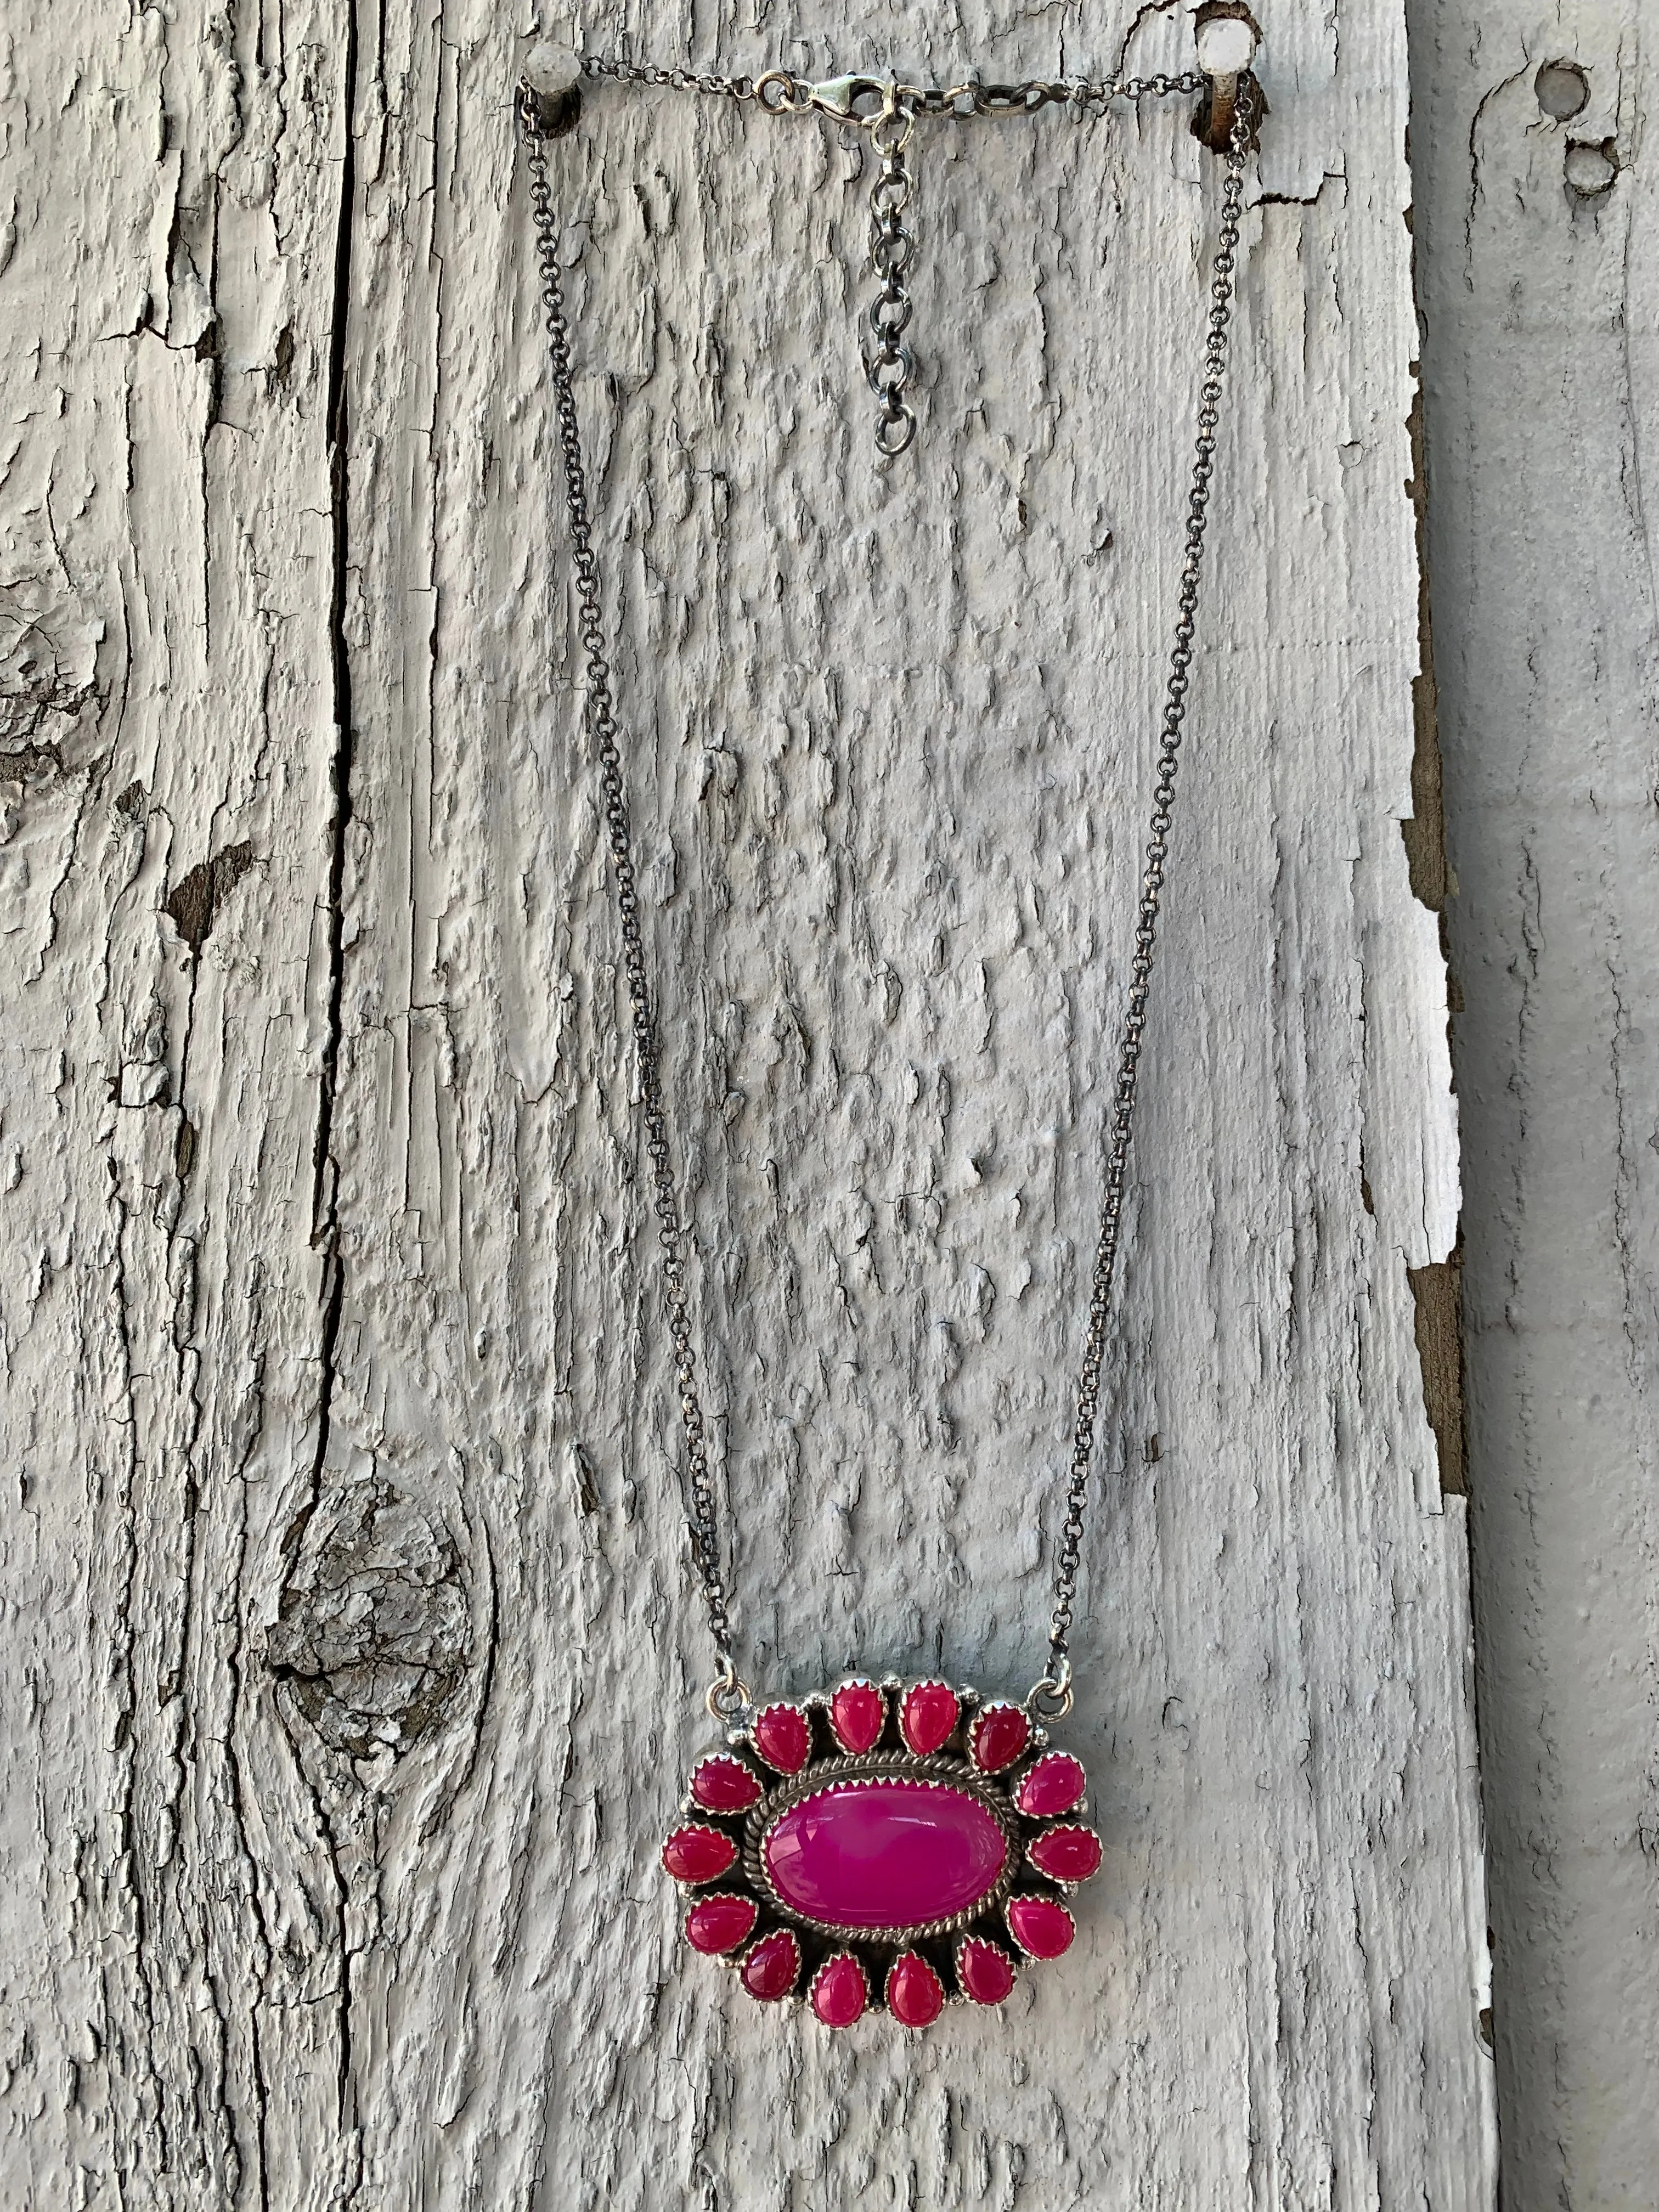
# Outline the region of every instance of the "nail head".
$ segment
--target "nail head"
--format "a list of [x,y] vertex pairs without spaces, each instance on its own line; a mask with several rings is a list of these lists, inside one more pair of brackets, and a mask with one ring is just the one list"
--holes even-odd
[[553,100],[562,98],[579,87],[582,77],[582,60],[575,50],[562,42],[549,39],[537,41],[526,57],[521,72],[526,87],[541,98]]
[[1211,77],[1236,76],[1250,67],[1256,48],[1255,36],[1250,23],[1238,17],[1217,15],[1199,25],[1196,33],[1197,57],[1200,70]]

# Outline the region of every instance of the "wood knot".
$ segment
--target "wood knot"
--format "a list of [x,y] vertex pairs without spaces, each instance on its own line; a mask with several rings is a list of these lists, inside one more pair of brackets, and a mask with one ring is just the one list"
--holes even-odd
[[267,1644],[268,1662],[320,1741],[337,1754],[383,1765],[401,1757],[440,1726],[465,1677],[471,1649],[470,1611],[460,1553],[441,1516],[419,1505],[383,1478],[373,1477],[352,1485],[321,1505],[307,1522],[287,1577]]

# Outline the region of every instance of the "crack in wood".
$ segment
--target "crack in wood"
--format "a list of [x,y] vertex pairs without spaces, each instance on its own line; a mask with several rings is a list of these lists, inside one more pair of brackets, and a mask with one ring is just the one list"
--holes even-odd
[[1411,770],[1413,814],[1401,823],[1413,894],[1437,915],[1443,915],[1448,893],[1442,761],[1439,742],[1437,696],[1435,679],[1426,526],[1427,472],[1424,427],[1424,403],[1420,374],[1413,363],[1415,382],[1408,423],[1413,472],[1406,489],[1413,507],[1418,553],[1418,603],[1419,672],[1413,683],[1413,746]]
[[1442,1495],[1463,1496],[1468,1490],[1461,1292],[1462,1243],[1447,1260],[1406,1269],[1414,1303],[1414,1334],[1421,1372],[1424,1404],[1436,1441]]

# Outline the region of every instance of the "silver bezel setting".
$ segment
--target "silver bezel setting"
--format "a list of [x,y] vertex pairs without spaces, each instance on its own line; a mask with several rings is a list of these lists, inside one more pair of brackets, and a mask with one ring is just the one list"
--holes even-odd
[[[1000,1908],[1015,1884],[1029,1847],[1018,1830],[1017,1816],[1006,1794],[994,1787],[994,1780],[963,1759],[939,1753],[919,1756],[904,1750],[877,1750],[856,1755],[833,1756],[809,1765],[748,1810],[742,1852],[743,1871],[751,1887],[766,1897],[781,1918],[850,1946],[904,1949],[932,1939],[956,1936]],[[863,1928],[820,1920],[792,1905],[777,1889],[765,1859],[765,1837],[787,1812],[813,1797],[878,1781],[947,1788],[972,1800],[995,1822],[1004,1843],[1004,1860],[995,1883],[969,1905],[947,1917],[923,1923],[899,1923]]]

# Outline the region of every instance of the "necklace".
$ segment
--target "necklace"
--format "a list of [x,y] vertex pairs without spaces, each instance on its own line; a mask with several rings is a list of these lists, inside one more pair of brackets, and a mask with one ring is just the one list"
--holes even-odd
[[[878,2005],[906,2027],[926,2027],[951,1999],[995,2007],[1012,1993],[1018,1960],[1056,1959],[1074,1940],[1073,1891],[1101,1866],[1100,1837],[1077,1817],[1087,1784],[1081,1764],[1048,1737],[1073,1705],[1070,1640],[1143,1036],[1165,877],[1228,343],[1246,158],[1261,108],[1249,25],[1223,15],[1200,30],[1205,72],[1139,79],[933,87],[854,76],[812,85],[786,72],[723,78],[538,47],[526,65],[520,96],[586,682],[585,724],[597,759],[639,1075],[641,1106],[684,1437],[687,1529],[719,1667],[705,1700],[725,1739],[696,1763],[661,1861],[681,1890],[684,1933],[692,1949],[732,1966],[750,1996],[769,2002],[802,1993],[824,2026],[846,2027]],[[866,375],[876,401],[875,443],[882,465],[908,451],[918,424],[906,392],[911,374],[908,148],[917,117],[1030,114],[1060,105],[1081,121],[1121,100],[1204,92],[1201,131],[1224,153],[1221,217],[1211,275],[1175,629],[1109,1124],[1105,1182],[1079,1379],[1045,1672],[1023,1700],[990,1697],[939,1680],[855,1676],[811,1694],[757,1703],[738,1674],[686,1284],[686,1238],[676,1190],[576,398],[546,149],[578,122],[583,83],[599,79],[727,97],[782,117],[823,114],[867,131],[879,164],[870,201],[870,260],[880,288],[866,315]]]

